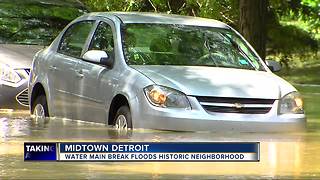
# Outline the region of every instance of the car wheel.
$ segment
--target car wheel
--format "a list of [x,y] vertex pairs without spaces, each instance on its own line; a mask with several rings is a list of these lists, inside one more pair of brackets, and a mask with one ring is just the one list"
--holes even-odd
[[48,109],[47,104],[46,97],[43,95],[41,95],[37,97],[34,103],[32,108],[33,110],[32,114],[34,117],[36,122],[45,122],[45,118],[48,117],[49,117]]
[[131,114],[130,110],[128,106],[121,106],[118,110],[115,117],[114,122],[114,127],[119,131],[127,131],[128,129],[132,129],[132,123]]

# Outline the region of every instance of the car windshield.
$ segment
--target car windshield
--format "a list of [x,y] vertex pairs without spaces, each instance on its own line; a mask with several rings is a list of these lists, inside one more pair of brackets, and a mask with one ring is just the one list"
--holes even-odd
[[24,0],[25,1],[17,0],[0,0],[0,44],[25,44],[48,45],[67,24],[73,19],[81,15],[87,11],[83,5],[78,1],[76,0]]
[[221,67],[242,69],[255,70],[265,70],[259,59],[250,48],[236,33],[231,30],[219,28],[182,25],[148,24],[126,24],[122,27],[123,47],[127,62],[130,65],[169,65],[192,66],[204,66]]

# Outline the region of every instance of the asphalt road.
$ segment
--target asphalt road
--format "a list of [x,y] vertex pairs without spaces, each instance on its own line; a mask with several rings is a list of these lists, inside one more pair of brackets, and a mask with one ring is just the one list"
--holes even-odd
[[[320,124],[314,123],[308,124],[308,132],[294,133],[268,133],[264,134],[258,133],[236,133],[228,132],[224,133],[202,132],[180,132],[145,130],[140,129],[134,131],[128,135],[122,135],[104,125],[59,119],[50,119],[47,124],[41,123],[37,123],[30,118],[28,112],[15,112],[11,113],[0,113],[0,179],[9,179],[7,178],[19,179],[23,178],[32,179],[56,178],[61,179],[70,178],[74,179],[85,178],[94,179],[98,178],[109,179],[184,179],[207,178],[239,178],[243,179],[252,178],[297,178],[295,179],[307,178],[320,179]],[[260,162],[230,163],[217,162],[187,163],[157,162],[143,163],[125,163],[115,162],[111,163],[101,162],[23,162],[23,143],[27,141],[46,142],[77,141],[77,142],[92,141],[99,141],[103,142],[112,141],[122,141],[173,142],[177,141],[182,142],[219,141],[256,141],[261,142]]]

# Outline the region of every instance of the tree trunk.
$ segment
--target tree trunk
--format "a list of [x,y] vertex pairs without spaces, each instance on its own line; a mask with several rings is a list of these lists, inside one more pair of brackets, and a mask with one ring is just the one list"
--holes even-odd
[[253,47],[257,52],[263,60],[265,60],[266,54],[266,38],[267,34],[266,23],[267,23],[266,18],[268,2],[268,0],[241,0],[239,1],[240,13],[240,31],[241,33],[245,38]]

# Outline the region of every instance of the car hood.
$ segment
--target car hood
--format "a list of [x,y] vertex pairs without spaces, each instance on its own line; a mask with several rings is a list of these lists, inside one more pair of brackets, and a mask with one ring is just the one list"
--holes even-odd
[[0,44],[0,63],[5,64],[6,64],[11,67],[16,69],[23,68],[30,68],[32,63],[33,57],[36,53],[37,52],[43,48],[44,48],[44,46],[32,45],[26,45],[6,44]]
[[145,66],[131,66],[135,69],[149,78],[156,84],[173,88],[191,96],[205,96],[226,97],[249,98],[278,99],[290,92],[296,91],[294,87],[279,77],[270,72],[247,70],[229,68],[190,66],[168,66],[149,65]]

